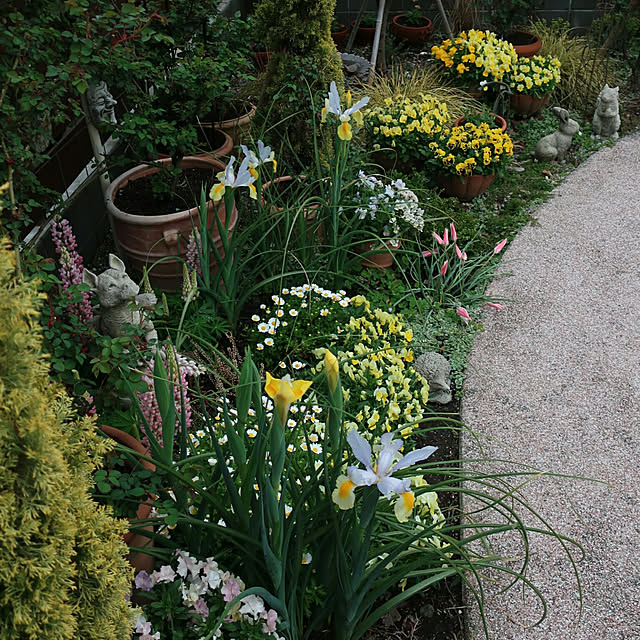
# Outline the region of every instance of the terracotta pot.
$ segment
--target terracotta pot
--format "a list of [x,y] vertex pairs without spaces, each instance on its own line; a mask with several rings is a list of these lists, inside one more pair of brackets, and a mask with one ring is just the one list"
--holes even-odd
[[425,25],[417,27],[402,24],[402,20],[406,17],[406,14],[400,14],[393,17],[391,25],[391,30],[394,35],[399,38],[413,44],[419,44],[424,42],[433,32],[434,28],[430,19],[425,16],[421,17]]
[[[376,28],[374,27],[367,27],[359,26],[357,30],[355,41],[359,44],[364,45],[371,45],[373,44]],[[351,25],[351,29],[353,29],[355,25],[355,21],[352,21]]]
[[337,48],[339,49],[343,47],[347,38],[349,32],[349,28],[345,25],[338,25],[342,28],[337,31],[332,31],[331,35]]
[[[148,456],[149,452],[136,438],[119,429],[105,425],[100,425],[100,429],[108,436],[118,443],[136,451],[141,454]],[[130,552],[127,557],[128,561],[136,571],[144,570],[151,574],[154,568],[154,557],[144,552]],[[149,548],[153,547],[153,539],[143,534],[129,531],[123,537],[125,543],[130,547],[142,547]],[[145,502],[139,503],[135,519],[129,518],[130,522],[147,519],[151,516],[152,504],[151,499],[147,498]],[[155,472],[155,465],[145,460],[139,459],[140,466]],[[137,528],[153,533],[153,524],[148,524]]]
[[[143,266],[153,267],[149,272],[149,279],[154,286],[165,291],[178,292],[182,287],[182,263],[178,258],[186,259],[188,238],[193,229],[200,226],[198,207],[164,215],[136,215],[120,210],[117,205],[118,192],[130,182],[147,178],[159,172],[160,168],[155,166],[139,165],[121,175],[110,184],[105,197],[107,211],[112,218],[115,235],[119,246],[133,269],[141,274]],[[223,199],[214,206],[210,200],[207,204],[209,225],[211,236],[222,256],[224,252],[214,213],[232,234],[238,219],[238,213],[235,205],[230,218],[227,222]],[[183,169],[198,168],[211,169],[213,182],[214,174],[224,170],[225,166],[217,160],[210,158],[184,157],[182,164]],[[171,163],[170,159],[158,160],[158,164],[167,165]],[[159,264],[153,264],[162,259]]]
[[549,98],[548,94],[541,98],[539,98],[523,93],[515,93],[511,95],[510,101],[510,105],[514,112],[520,115],[529,116],[536,114],[544,108],[548,102]]
[[[209,122],[200,122],[197,126],[199,130],[199,138],[204,139],[202,147],[212,146],[217,145],[210,151],[188,156],[193,158],[206,159],[213,157],[228,158],[232,151],[234,143],[232,139],[226,132],[215,127]],[[158,153],[158,159],[170,159],[171,155],[164,153]]]
[[[322,223],[316,226],[316,217],[319,204],[310,204],[303,209],[303,213],[306,223],[307,229],[306,236],[308,240],[315,236],[315,237],[321,244],[325,239],[324,227]],[[285,175],[268,182],[262,186],[262,194],[270,189],[275,188],[275,185],[280,185],[291,184],[298,179],[291,176]],[[270,209],[271,213],[278,213],[283,211],[285,207],[280,207],[276,205],[271,205]],[[266,206],[267,202],[261,194],[262,205]],[[304,179],[305,175],[300,177]]]
[[[491,115],[494,117],[496,128],[500,128],[503,133],[507,131],[507,123],[505,119],[498,115],[492,113]],[[463,126],[465,122],[465,118],[466,117],[462,116],[454,122],[454,126]]]
[[530,32],[518,30],[514,30],[506,34],[505,38],[508,42],[512,43],[518,56],[530,58],[537,54],[540,49],[542,44],[540,38]]
[[446,176],[439,176],[437,179],[438,184],[442,187],[447,195],[456,197],[463,202],[467,202],[486,191],[495,180],[495,174],[485,176],[483,175],[459,176],[448,175]]
[[245,112],[237,117],[215,122],[214,127],[218,130],[224,131],[232,140],[233,146],[237,146],[243,143],[250,136],[251,126],[251,122],[256,112],[256,107],[250,103],[245,103],[248,108]]
[[395,263],[393,252],[401,247],[401,241],[398,239],[397,244],[393,241],[388,241],[386,247],[376,241],[369,241],[360,244],[358,249],[361,254],[372,252],[359,260],[360,264],[367,268],[384,269],[390,268]]

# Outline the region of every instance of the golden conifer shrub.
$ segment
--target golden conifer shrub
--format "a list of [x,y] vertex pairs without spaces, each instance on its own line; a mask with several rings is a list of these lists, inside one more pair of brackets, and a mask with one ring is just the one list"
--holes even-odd
[[121,536],[126,526],[92,501],[89,492],[92,474],[106,448],[106,440],[99,437],[92,419],[74,417],[69,398],[61,388],[50,381],[48,362],[42,352],[42,339],[37,310],[38,284],[15,275],[15,256],[6,239],[0,239],[0,586],[0,638],[19,638],[23,640],[127,640],[131,637],[132,613],[127,598],[132,576],[125,557],[126,549]]

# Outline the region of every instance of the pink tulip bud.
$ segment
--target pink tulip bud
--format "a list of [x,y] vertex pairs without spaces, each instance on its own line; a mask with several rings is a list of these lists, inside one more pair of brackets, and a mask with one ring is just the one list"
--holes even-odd
[[458,307],[456,310],[457,315],[458,315],[463,319],[465,323],[468,323],[471,318],[469,314],[465,308],[463,307]]
[[457,234],[454,223],[452,223],[454,222],[450,223],[451,236],[451,240],[452,242],[456,242],[457,238]]
[[467,255],[466,252],[462,252],[461,260],[464,261],[468,260],[467,259]]
[[445,243],[443,239],[435,232],[433,232],[433,236],[436,241],[439,245],[444,245]]
[[429,250],[426,250],[422,252],[422,256],[425,258],[431,257],[433,254],[433,252]]
[[494,249],[494,254],[497,254],[503,249],[507,242],[507,238],[504,238]]
[[459,248],[457,244],[455,246],[455,250],[456,254],[459,259],[462,259],[462,252]]
[[446,260],[443,264],[440,270],[440,275],[443,276],[446,274],[448,266],[448,260]]
[[502,305],[498,303],[486,302],[487,306],[499,310],[503,309],[503,305]]
[[449,243],[449,233],[447,228],[445,228],[443,236],[443,240],[445,245],[448,245]]

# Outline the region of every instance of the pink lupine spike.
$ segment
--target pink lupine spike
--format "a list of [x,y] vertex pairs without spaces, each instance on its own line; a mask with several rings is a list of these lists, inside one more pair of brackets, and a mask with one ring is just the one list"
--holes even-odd
[[443,239],[444,244],[447,245],[449,244],[449,231],[446,227],[444,230]]
[[507,238],[505,238],[499,243],[498,243],[494,249],[494,254],[497,254],[503,249],[507,242]]
[[444,245],[445,243],[443,239],[435,232],[433,232],[433,236],[436,241],[439,245]]
[[503,309],[503,305],[499,304],[500,303],[486,302],[487,306],[499,310]]
[[453,222],[450,223],[451,236],[451,240],[452,242],[456,242],[457,240],[457,234],[455,226]]
[[440,270],[440,275],[443,276],[446,274],[448,266],[448,260],[446,260],[443,264]]
[[467,310],[463,307],[458,307],[456,310],[456,314],[460,316],[466,324],[469,322],[471,318]]

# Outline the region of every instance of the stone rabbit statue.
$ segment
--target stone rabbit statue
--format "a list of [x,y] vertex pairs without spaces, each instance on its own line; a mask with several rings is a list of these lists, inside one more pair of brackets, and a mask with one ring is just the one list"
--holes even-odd
[[610,138],[615,141],[619,138],[618,130],[621,124],[619,112],[619,87],[612,88],[606,83],[596,100],[596,106],[592,122],[594,137],[600,140],[605,140]]
[[127,275],[125,266],[121,259],[113,254],[109,254],[109,268],[98,276],[85,268],[83,275],[83,283],[88,284],[96,293],[100,308],[96,323],[96,328],[103,333],[112,337],[118,336],[121,332],[123,325],[130,324],[141,326],[146,332],[145,338],[147,342],[157,341],[157,333],[151,320],[145,317],[140,310],[132,308],[133,302],[142,307],[152,306],[158,301],[153,293],[145,294],[140,294],[138,285]]
[[450,379],[451,367],[447,359],[437,352],[428,352],[419,356],[415,361],[413,365],[414,370],[427,380],[429,387],[429,394],[428,403],[447,404],[452,401],[452,396]]
[[567,152],[572,143],[573,135],[579,131],[580,127],[578,123],[569,117],[569,112],[565,109],[558,107],[553,107],[552,111],[560,121],[559,128],[555,132],[540,139],[535,148],[534,155],[537,160],[542,161],[562,160]]

